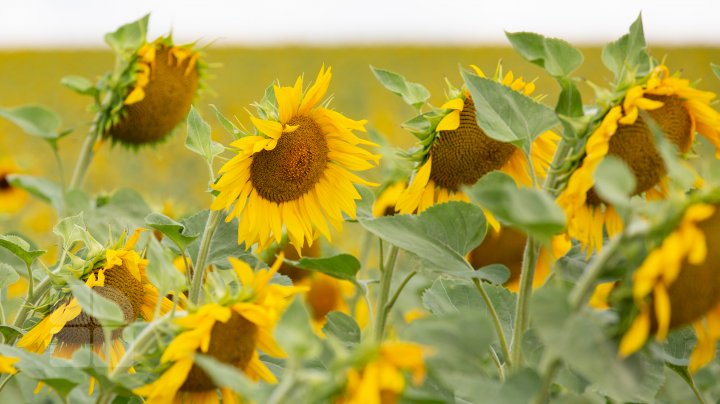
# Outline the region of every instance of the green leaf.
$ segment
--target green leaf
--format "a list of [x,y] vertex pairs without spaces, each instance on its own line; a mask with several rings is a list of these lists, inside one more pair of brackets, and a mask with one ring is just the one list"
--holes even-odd
[[636,186],[635,176],[624,161],[614,156],[610,155],[605,158],[600,164],[594,174],[594,187],[600,197],[614,206],[619,207],[623,207],[629,205],[629,199]]
[[121,54],[130,53],[135,51],[141,47],[146,41],[147,28],[150,14],[147,14],[140,19],[124,25],[120,27],[114,32],[106,34],[104,38],[105,41],[116,53]]
[[225,130],[236,139],[238,139],[246,134],[236,126],[233,122],[226,118],[214,104],[210,104],[209,106],[213,111],[218,121]]
[[299,299],[295,298],[283,315],[275,330],[275,336],[279,344],[288,352],[289,356],[299,360],[314,358],[321,354],[322,347],[319,339],[312,329],[309,313]]
[[221,144],[212,140],[211,133],[211,127],[200,115],[196,109],[192,106],[187,118],[188,134],[185,145],[190,150],[201,156],[210,164],[218,154],[222,153],[224,148]]
[[464,257],[468,252],[479,245],[485,236],[486,228],[485,216],[480,208],[468,203],[454,201],[438,205],[435,205],[418,215],[401,215],[389,216],[372,219],[358,219],[364,228],[386,241],[412,253],[435,266],[438,270],[450,272],[465,272],[474,270]]
[[81,371],[73,367],[71,362],[46,355],[40,355],[29,352],[23,349],[0,344],[0,355],[9,357],[20,358],[15,367],[25,375],[33,379],[44,383],[62,397],[67,397],[74,388],[85,381],[87,378]]
[[542,67],[551,75],[555,77],[566,77],[580,67],[583,61],[583,54],[567,42],[560,39],[545,37],[539,34],[527,32],[517,32],[515,33],[505,33],[508,39],[515,50],[524,58],[530,62]]
[[[470,281],[458,279],[440,278],[433,282],[432,286],[424,291],[422,295],[423,306],[435,315],[442,316],[464,311],[480,310],[484,311],[488,309],[480,293]],[[484,284],[484,288],[496,310],[506,336],[512,335],[515,304],[515,296],[506,289],[500,286]]]
[[[113,328],[119,328],[126,325],[123,311],[117,303],[95,292],[84,283],[73,278],[67,278],[66,280],[73,294],[82,308],[84,312],[98,320],[104,327]],[[128,300],[125,304],[131,304]]]
[[463,70],[462,75],[476,107],[476,117],[478,125],[485,131],[487,135],[496,140],[514,144],[529,153],[532,142],[540,135],[560,123],[554,111],[530,98],[495,81],[480,77]]
[[355,186],[361,196],[361,200],[357,201],[356,210],[356,218],[364,218],[373,219],[373,207],[375,200],[375,194],[367,187],[359,184]]
[[360,269],[361,265],[357,258],[348,254],[341,254],[330,257],[314,258],[305,257],[291,264],[297,267],[303,269],[320,272],[338,279],[349,280],[354,280],[357,273]]
[[42,256],[46,252],[43,250],[33,250],[30,244],[25,240],[18,236],[12,235],[0,235],[0,247],[3,247],[19,258],[29,267],[38,257]]
[[215,385],[229,388],[243,397],[243,401],[247,400],[252,402],[256,401],[252,398],[256,396],[259,390],[259,386],[252,381],[239,369],[235,367],[219,361],[213,357],[208,355],[196,354],[194,357],[194,363],[200,367],[211,378]]
[[506,404],[531,403],[542,386],[542,382],[540,377],[535,370],[525,368],[513,373],[502,383],[486,380],[478,380],[480,383],[468,383],[464,389],[467,393],[459,395],[472,399],[474,404]]
[[616,78],[616,83],[625,83],[631,75],[643,76],[650,71],[651,62],[649,54],[647,52],[647,45],[645,40],[641,14],[630,27],[629,33],[624,35],[616,41],[611,42],[605,46],[602,52],[602,60],[606,67],[614,73]]
[[327,321],[322,329],[325,335],[334,337],[343,342],[348,346],[356,345],[360,343],[361,335],[360,327],[352,317],[337,311],[332,311],[326,317]]
[[0,333],[4,337],[4,341],[16,340],[14,339],[23,335],[24,331],[14,326],[10,325],[0,325]]
[[69,76],[66,76],[61,79],[61,84],[73,91],[81,95],[94,95],[98,93],[98,91],[93,82],[86,78],[80,76],[73,75]]
[[393,93],[401,97],[403,101],[419,110],[425,103],[429,99],[430,95],[429,91],[421,84],[408,81],[405,77],[397,73],[382,69],[377,68],[371,65],[370,67],[377,80],[387,89]]
[[468,194],[471,199],[490,211],[500,222],[519,229],[534,237],[547,242],[555,234],[559,233],[565,227],[565,218],[563,212],[550,195],[546,191],[530,188],[518,188],[513,179],[509,175],[496,171],[483,176],[475,185],[468,189]]
[[181,292],[187,289],[187,281],[185,276],[173,265],[171,252],[164,249],[160,243],[152,236],[148,245],[147,256],[148,260],[147,273],[150,282],[157,287],[160,295],[165,295],[172,291]]
[[184,225],[160,213],[154,212],[145,217],[146,224],[151,227],[161,232],[175,243],[181,251],[185,250],[187,246],[199,236],[200,233],[188,234]]
[[711,63],[711,68],[716,77],[720,79],[720,66],[714,63]]
[[9,120],[21,128],[26,134],[50,140],[59,138],[61,135],[58,131],[61,124],[61,119],[55,112],[39,105],[27,105],[11,108],[0,108],[0,116]]
[[557,80],[561,87],[561,91],[555,109],[556,113],[569,117],[583,117],[583,108],[581,95],[575,84],[571,79],[563,78],[558,78]]
[[[106,243],[119,238],[122,233],[126,231],[130,232],[137,228],[143,228],[146,224],[144,218],[152,211],[143,198],[138,192],[130,189],[118,189],[111,195],[98,197],[95,204],[83,209],[85,221],[88,230],[100,243]],[[70,212],[75,215],[80,212]]]
[[510,277],[510,271],[505,265],[499,264],[493,264],[476,269],[476,273],[478,278],[486,280],[495,284],[500,285],[504,284]]
[[58,184],[48,179],[40,177],[36,177],[28,175],[22,175],[15,174],[7,176],[8,182],[15,187],[23,189],[32,195],[52,205],[57,212],[61,212],[63,209],[63,192]]
[[625,359],[620,359],[617,352],[617,343],[607,337],[608,331],[602,328],[608,324],[604,313],[593,311],[573,312],[567,299],[567,291],[549,283],[533,295],[531,303],[531,313],[538,334],[546,348],[547,353],[563,360],[571,369],[591,382],[590,389],[601,391],[616,401],[625,402],[654,402],[654,397],[664,380],[662,362],[650,358],[643,354],[637,354]]
[[19,280],[20,278],[18,274],[14,268],[6,263],[0,262],[0,289],[4,288],[13,284]]

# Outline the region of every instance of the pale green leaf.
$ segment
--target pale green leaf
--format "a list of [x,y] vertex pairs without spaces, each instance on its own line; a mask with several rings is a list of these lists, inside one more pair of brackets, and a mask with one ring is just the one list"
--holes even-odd
[[561,39],[545,37],[539,34],[528,32],[517,32],[515,33],[505,33],[514,49],[524,58],[532,63],[544,68],[551,75],[557,77],[566,77],[579,68],[583,61],[583,54],[567,42]]
[[84,95],[94,95],[98,93],[98,91],[93,82],[86,78],[81,76],[71,75],[62,77],[61,84],[73,91],[79,94]]
[[18,188],[23,189],[34,196],[46,202],[51,204],[56,211],[61,212],[63,209],[63,194],[62,190],[58,184],[46,178],[27,175],[14,174],[7,177],[8,182],[12,185]]
[[[117,303],[95,292],[84,283],[73,278],[67,278],[66,280],[72,291],[74,297],[75,297],[85,313],[97,319],[104,327],[113,328],[119,328],[127,324],[122,310]],[[128,300],[125,304],[131,304]]]
[[27,105],[11,108],[0,108],[0,116],[12,122],[21,128],[26,134],[50,140],[59,138],[62,134],[58,131],[61,124],[61,119],[55,112],[39,105]]
[[355,319],[348,315],[337,311],[331,311],[326,317],[327,320],[322,329],[325,335],[335,337],[349,346],[355,345],[360,343],[361,335],[361,330]]
[[183,224],[176,221],[160,213],[154,212],[145,217],[146,224],[151,227],[159,231],[173,241],[178,247],[180,251],[184,251],[188,245],[198,237],[200,233],[189,233]]
[[220,144],[212,140],[211,133],[211,127],[200,115],[193,105],[188,115],[187,120],[188,133],[185,144],[188,149],[203,157],[210,165],[215,157],[223,151],[224,147]]
[[46,252],[42,250],[34,250],[27,241],[18,236],[12,235],[0,235],[0,246],[6,249],[19,258],[29,267],[37,258],[43,255]]
[[606,67],[614,73],[618,83],[623,83],[627,80],[628,76],[634,73],[639,76],[647,74],[650,70],[651,62],[648,52],[643,29],[642,17],[640,14],[630,27],[629,33],[624,35],[617,40],[609,43],[605,46],[602,52],[602,60]]
[[610,155],[603,159],[594,174],[594,188],[602,199],[614,206],[619,207],[628,206],[630,195],[634,192],[636,185],[635,176],[625,162],[617,157]]
[[136,51],[146,40],[147,28],[150,14],[147,14],[140,19],[124,25],[120,27],[114,32],[106,34],[104,38],[105,42],[117,53],[122,55],[126,53],[130,53]]
[[357,273],[360,269],[361,265],[357,258],[348,254],[342,254],[329,257],[315,258],[305,257],[291,264],[302,269],[310,270],[320,272],[338,279],[349,280],[354,280]]
[[4,288],[13,284],[19,280],[20,278],[18,274],[13,267],[5,263],[0,262],[0,289]]
[[403,101],[419,110],[430,97],[429,91],[421,84],[408,81],[405,77],[397,73],[371,66],[370,67],[373,73],[379,82],[388,90],[401,97]]

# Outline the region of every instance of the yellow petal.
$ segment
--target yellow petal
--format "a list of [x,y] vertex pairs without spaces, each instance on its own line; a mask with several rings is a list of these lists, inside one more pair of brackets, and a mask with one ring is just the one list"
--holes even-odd
[[436,127],[436,131],[450,131],[455,130],[459,127],[460,121],[460,111],[454,110],[446,115],[445,116]]

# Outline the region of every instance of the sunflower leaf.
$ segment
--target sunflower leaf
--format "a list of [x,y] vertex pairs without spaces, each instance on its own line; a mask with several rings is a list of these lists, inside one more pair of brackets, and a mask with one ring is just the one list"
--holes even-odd
[[90,95],[92,96],[98,94],[99,90],[96,88],[94,83],[88,79],[84,77],[75,75],[69,75],[71,76],[66,76],[61,79],[61,84],[78,94],[83,95]]
[[0,289],[4,288],[13,284],[19,280],[20,278],[18,274],[13,267],[5,263],[0,262]]
[[168,294],[170,292],[181,292],[187,289],[187,283],[186,278],[172,263],[172,255],[165,249],[161,245],[154,237],[151,236],[147,251],[148,262],[147,273],[149,279],[152,284],[156,286],[161,296]]
[[243,400],[251,400],[254,402],[260,387],[250,380],[242,371],[235,367],[219,361],[211,356],[207,355],[197,354],[195,356],[194,363],[198,365],[211,378],[215,385],[229,388],[243,397]]
[[555,111],[560,115],[568,117],[582,117],[584,112],[583,111],[582,97],[576,85],[571,79],[565,78],[558,78],[557,80],[561,87],[561,91],[556,106]]
[[18,236],[12,235],[0,235],[0,246],[6,249],[19,258],[29,267],[37,258],[43,255],[46,252],[42,250],[34,250],[30,244],[25,240]]
[[59,395],[65,399],[75,387],[84,382],[87,378],[81,371],[73,366],[72,362],[52,357],[48,355],[40,355],[29,352],[24,349],[0,344],[0,355],[17,358],[21,360],[14,366],[20,371],[27,376],[37,381],[43,382]]
[[182,224],[160,213],[154,212],[145,217],[145,222],[151,227],[159,231],[173,241],[178,247],[180,251],[184,251],[188,245],[198,237],[200,233],[189,233],[186,227]]
[[719,79],[720,79],[720,65],[714,64],[716,63],[711,63],[711,68],[715,76]]
[[421,84],[408,81],[405,77],[397,73],[382,69],[377,68],[371,65],[370,67],[377,80],[387,89],[393,93],[401,97],[403,101],[417,109],[419,111],[421,108],[430,97],[430,92]]
[[21,128],[28,135],[42,138],[47,140],[58,139],[62,134],[58,131],[61,124],[61,119],[55,112],[39,105],[26,105],[12,108],[0,108],[0,116],[10,121]]
[[63,209],[63,194],[62,190],[58,184],[50,180],[45,178],[26,175],[13,174],[8,176],[7,179],[10,184],[16,187],[24,190],[45,202],[50,203],[57,212],[61,212]]
[[212,140],[211,133],[211,127],[200,115],[198,111],[192,106],[187,118],[188,133],[185,144],[188,149],[203,157],[211,167],[215,157],[224,151],[224,147],[219,143]]
[[520,230],[545,242],[549,242],[551,236],[560,232],[565,227],[565,217],[563,212],[548,193],[541,190],[529,188],[518,188],[511,176],[498,171],[494,171],[484,176],[473,186],[466,190],[471,199],[487,209],[502,223]]
[[326,315],[327,321],[322,330],[326,335],[335,337],[347,345],[352,346],[359,344],[361,336],[361,331],[359,326],[353,317],[338,311],[332,311]]
[[125,318],[123,311],[117,303],[95,292],[84,283],[69,276],[66,280],[74,296],[84,311],[89,315],[95,318],[105,327],[112,329],[120,328],[125,325]]
[[474,270],[464,257],[468,252],[481,243],[485,235],[486,229],[486,221],[482,209],[469,203],[454,201],[431,207],[418,215],[402,215],[388,216],[371,219],[359,217],[359,221],[364,228],[386,241],[418,256],[429,263],[436,269],[449,272],[465,272]]
[[515,50],[524,58],[530,62],[543,68],[551,75],[555,77],[566,77],[579,68],[583,61],[583,54],[567,42],[563,40],[555,38],[548,38],[536,33],[526,32],[517,32],[515,33],[505,33],[508,39]]
[[630,196],[635,189],[636,185],[635,177],[630,169],[624,161],[614,156],[610,155],[605,158],[600,164],[594,174],[594,187],[601,198],[617,208],[628,207]]
[[463,70],[462,75],[470,92],[476,108],[476,119],[479,126],[493,139],[503,142],[512,143],[528,153],[532,143],[538,136],[560,123],[553,110],[512,89],[493,80],[483,78]]
[[629,32],[617,40],[609,43],[605,46],[602,52],[602,60],[606,67],[614,73],[616,84],[621,86],[632,82],[633,76],[643,76],[650,72],[651,64],[651,59],[648,53],[643,29],[642,16],[641,13],[630,27]]
[[354,256],[347,254],[341,254],[330,257],[316,258],[305,257],[292,264],[298,268],[320,272],[338,279],[349,280],[354,280],[357,273],[361,267],[359,260]]
[[104,38],[105,41],[117,54],[122,55],[136,51],[146,40],[147,28],[150,15],[146,14],[146,15],[137,20],[119,27],[116,31],[106,34]]

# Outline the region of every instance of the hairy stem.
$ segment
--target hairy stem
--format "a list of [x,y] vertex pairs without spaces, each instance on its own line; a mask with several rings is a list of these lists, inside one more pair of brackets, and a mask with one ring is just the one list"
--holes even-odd
[[381,342],[384,336],[385,328],[388,313],[389,311],[384,309],[387,306],[390,293],[390,288],[394,269],[399,250],[399,248],[393,245],[389,254],[387,264],[383,266],[382,261],[383,257],[382,250],[382,241],[380,241],[381,277],[380,282],[380,293],[377,308],[377,320],[375,324],[375,333],[374,337],[377,342]]
[[494,326],[496,330],[502,351],[505,363],[509,365],[513,362],[511,362],[510,352],[506,336],[501,324],[498,314],[481,281],[477,279],[473,279],[473,283],[475,284],[476,288],[481,295],[493,320]]
[[510,362],[514,368],[518,368],[522,366],[522,341],[524,334],[528,327],[529,323],[529,303],[531,295],[538,249],[537,244],[533,237],[528,237],[525,249],[521,268],[520,283],[520,288],[518,294],[513,331],[513,337],[510,352]]
[[84,142],[76,163],[71,180],[67,189],[75,189],[80,187],[83,182],[89,166],[93,158],[95,145],[100,135],[101,130],[99,128],[97,117],[96,122],[92,125],[88,134]]
[[221,211],[211,211],[208,218],[201,240],[198,254],[197,261],[193,266],[193,272],[190,292],[188,298],[190,303],[197,304],[199,300],[204,273],[211,242],[211,240],[219,222]]

